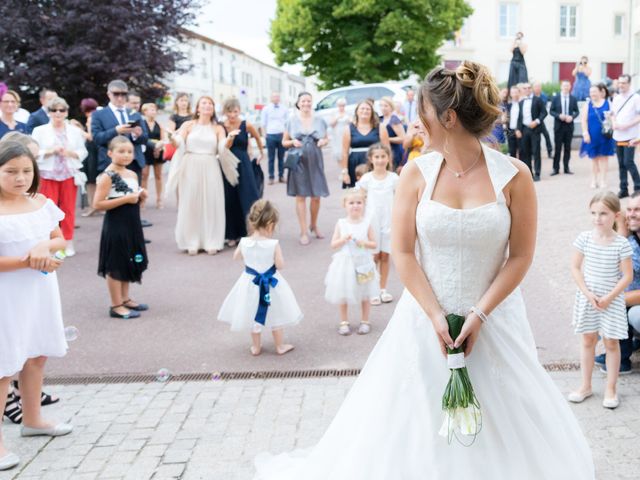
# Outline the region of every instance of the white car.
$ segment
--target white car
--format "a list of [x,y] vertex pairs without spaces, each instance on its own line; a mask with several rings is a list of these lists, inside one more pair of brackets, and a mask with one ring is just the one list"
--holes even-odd
[[327,92],[323,98],[319,100],[315,107],[315,114],[329,122],[337,114],[337,101],[343,97],[346,101],[346,111],[351,115],[353,115],[356,105],[361,101],[369,98],[374,100],[374,106],[379,115],[380,113],[379,105],[378,101],[383,97],[391,97],[394,101],[404,102],[406,98],[406,90],[397,84],[381,83],[373,83],[336,88]]

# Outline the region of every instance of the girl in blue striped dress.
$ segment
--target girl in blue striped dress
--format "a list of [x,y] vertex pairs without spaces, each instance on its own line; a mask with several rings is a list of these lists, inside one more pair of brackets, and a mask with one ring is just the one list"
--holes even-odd
[[575,300],[573,321],[575,328],[575,333],[582,334],[581,364],[582,384],[579,389],[569,394],[568,400],[578,404],[592,395],[591,380],[598,334],[602,336],[606,351],[607,383],[604,395],[603,407],[613,409],[619,405],[616,386],[620,363],[619,339],[627,339],[628,331],[624,291],[633,279],[632,260],[631,262],[632,249],[627,239],[616,232],[616,221],[621,221],[620,202],[617,196],[611,192],[600,192],[591,199],[590,206],[593,230],[580,233],[574,243],[575,251],[572,262],[572,275],[578,287]]

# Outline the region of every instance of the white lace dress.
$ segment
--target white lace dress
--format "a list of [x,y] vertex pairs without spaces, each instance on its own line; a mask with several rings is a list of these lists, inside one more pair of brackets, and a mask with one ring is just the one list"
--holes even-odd
[[[443,420],[441,398],[450,374],[431,323],[413,297],[405,290],[388,325],[328,430],[313,449],[275,456],[261,454],[256,458],[257,480],[432,480],[455,479],[484,480],[594,480],[594,468],[589,447],[568,404],[539,362],[520,290],[516,290],[489,315],[489,323],[483,326],[473,352],[467,359],[467,368],[482,409],[483,427],[471,448],[448,442],[438,433]],[[431,200],[431,193],[441,167],[442,157],[435,152],[415,159],[428,185],[416,211],[419,261],[442,307],[449,312],[466,314],[486,290],[504,263],[507,251],[511,220],[502,190],[517,171],[506,155],[484,148],[485,154],[497,201],[473,209],[457,210]]]
[[[60,298],[57,276],[55,272],[46,274],[32,269],[22,269],[8,272],[0,272],[0,377],[10,377],[21,370],[26,360],[40,356],[59,357],[66,355],[67,348],[62,318]],[[50,238],[50,234],[64,217],[64,213],[48,198],[44,205],[36,211],[11,215],[0,215],[0,256],[23,257],[37,244]]]

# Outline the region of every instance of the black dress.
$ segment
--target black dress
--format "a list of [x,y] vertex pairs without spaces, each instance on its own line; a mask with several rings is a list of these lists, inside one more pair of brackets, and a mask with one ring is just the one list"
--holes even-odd
[[190,115],[182,116],[174,113],[170,116],[170,120],[171,120],[175,123],[176,127],[176,132],[182,125],[182,124],[189,120],[193,119],[192,115]]
[[523,83],[528,82],[528,77],[527,68],[525,62],[524,57],[519,47],[515,47],[513,50],[513,54],[510,65],[510,69],[507,88],[510,90],[511,87],[519,83]]
[[98,148],[94,141],[86,141],[85,144],[88,154],[83,161],[83,171],[87,176],[87,184],[95,184],[98,173]]
[[343,188],[352,188],[355,186],[356,180],[355,170],[358,165],[367,163],[367,151],[370,146],[376,143],[380,142],[379,128],[373,128],[365,135],[361,134],[357,129],[355,124],[351,123],[349,126],[351,135],[350,150],[348,158],[348,172],[351,182],[350,184],[343,183]]
[[155,143],[161,139],[161,130],[160,125],[155,121],[153,130],[150,128],[148,123],[144,119],[143,121],[145,124],[148,134],[148,141],[146,146],[145,155],[145,163],[150,166],[156,164],[160,164],[164,163],[163,155],[160,154],[159,158],[155,158],[154,155]]
[[[103,277],[107,275],[116,280],[127,282],[141,282],[142,274],[147,268],[148,262],[141,222],[139,204],[125,204],[105,212],[100,242],[98,274]],[[108,170],[104,172],[111,177],[112,185],[108,199],[121,197],[133,191],[134,188],[138,188],[137,181],[131,178],[127,184],[117,172]]]
[[223,177],[225,201],[225,212],[226,218],[225,235],[225,239],[230,240],[237,240],[247,235],[246,219],[250,209],[254,202],[260,198],[259,192],[248,151],[249,137],[246,128],[246,122],[242,121],[240,125],[240,133],[235,137],[230,150],[240,161],[238,165],[238,185],[233,186]]

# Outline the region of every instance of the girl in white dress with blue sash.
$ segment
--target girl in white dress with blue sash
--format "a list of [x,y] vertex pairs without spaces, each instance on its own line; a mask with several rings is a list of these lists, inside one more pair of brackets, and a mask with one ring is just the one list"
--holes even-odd
[[[419,115],[429,135],[434,152],[408,163],[403,170],[396,193],[392,222],[392,253],[398,274],[406,288],[386,329],[329,428],[314,449],[275,456],[261,454],[256,458],[257,480],[438,480],[442,479],[505,480],[594,480],[592,454],[575,418],[563,396],[539,362],[519,286],[533,259],[536,235],[536,198],[531,175],[525,164],[479,144],[479,139],[490,132],[499,114],[499,91],[487,68],[467,60],[454,71],[438,67],[427,76],[420,89]],[[466,367],[482,412],[482,428],[470,448],[438,434],[445,416],[442,407],[443,392],[450,376],[444,345],[464,347]],[[466,317],[461,333],[452,340],[444,314],[456,314]]]
[[218,314],[218,320],[229,323],[232,331],[250,331],[252,338],[251,354],[257,357],[261,352],[261,333],[264,326],[271,329],[277,354],[282,355],[291,351],[294,347],[283,342],[283,327],[298,324],[303,316],[291,288],[279,271],[284,267],[284,259],[278,240],[271,237],[278,223],[279,213],[270,201],[261,199],[255,202],[249,212],[248,221],[252,234],[241,239],[234,255],[234,259],[243,259],[246,268],[225,299]]

